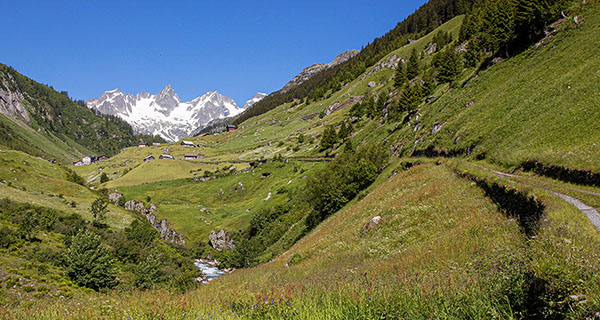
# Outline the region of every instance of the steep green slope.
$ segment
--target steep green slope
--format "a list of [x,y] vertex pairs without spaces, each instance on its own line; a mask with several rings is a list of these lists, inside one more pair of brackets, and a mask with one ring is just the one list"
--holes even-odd
[[[422,106],[419,110],[422,115],[419,120],[413,117],[410,128],[406,127],[390,139],[402,141],[404,151],[411,150],[416,139],[423,138],[423,142],[417,143],[417,150],[432,147],[449,150],[464,150],[469,147],[475,148],[471,151],[508,166],[517,165],[527,159],[576,168],[600,169],[600,147],[597,142],[600,137],[600,115],[598,111],[600,98],[597,79],[600,66],[600,49],[594,45],[597,41],[597,30],[600,25],[600,11],[594,2],[581,18],[584,22],[578,25],[569,20],[562,23],[563,30],[516,56],[478,73],[468,81],[466,88],[453,89],[445,93],[435,104]],[[435,124],[444,126],[437,134],[430,134]],[[415,125],[419,125],[422,129],[414,132]]]
[[[27,115],[7,114],[8,118],[2,117],[2,124],[3,138],[0,142],[4,147],[13,148],[48,158],[56,158],[64,162],[78,158],[83,154],[98,154],[114,155],[124,147],[131,146],[141,141],[150,142],[163,140],[159,138],[134,135],[131,126],[119,118],[97,114],[83,105],[78,104],[73,101],[64,93],[58,93],[52,88],[41,84],[20,74],[11,67],[0,64],[0,89],[6,94],[17,98],[17,103],[23,106]],[[23,127],[22,131],[14,126]],[[10,102],[2,100],[4,105]],[[14,120],[12,125],[7,120]]]

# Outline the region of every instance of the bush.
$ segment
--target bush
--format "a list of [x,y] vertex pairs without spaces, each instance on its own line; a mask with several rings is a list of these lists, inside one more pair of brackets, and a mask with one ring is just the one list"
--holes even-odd
[[8,248],[11,244],[15,243],[15,240],[13,235],[14,231],[11,229],[7,227],[3,227],[1,228],[0,229],[0,248]]
[[72,238],[67,257],[67,275],[75,282],[79,285],[96,290],[103,288],[109,288],[115,285],[115,279],[113,267],[113,260],[108,250],[101,244],[100,237],[88,230],[84,230],[73,237]]
[[103,172],[100,177],[100,183],[104,183],[109,181],[109,179],[106,173],[104,172]]

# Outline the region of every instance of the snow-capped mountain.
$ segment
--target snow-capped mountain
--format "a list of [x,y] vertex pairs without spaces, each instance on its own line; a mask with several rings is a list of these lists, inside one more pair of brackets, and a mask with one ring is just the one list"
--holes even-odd
[[216,92],[209,92],[204,95],[187,102],[183,102],[171,87],[169,84],[155,96],[145,91],[134,96],[121,92],[117,89],[104,92],[100,98],[87,100],[87,106],[97,110],[104,114],[116,115],[128,122],[134,129],[136,133],[159,135],[169,141],[176,141],[188,136],[194,131],[215,119],[220,119],[234,116],[244,111],[233,100]]
[[264,93],[257,93],[254,97],[247,101],[246,102],[243,106],[242,109],[246,110],[247,109],[256,103],[260,101],[266,97],[268,95]]

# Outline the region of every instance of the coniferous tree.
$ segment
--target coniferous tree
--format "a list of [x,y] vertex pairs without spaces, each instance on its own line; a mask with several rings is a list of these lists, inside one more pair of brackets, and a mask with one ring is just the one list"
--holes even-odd
[[340,141],[344,142],[351,134],[353,129],[352,130],[352,126],[350,123],[346,124],[345,122],[342,122],[338,132],[338,137]]
[[421,98],[419,85],[415,84],[416,85],[412,85],[406,84],[400,93],[399,106],[400,110],[410,112],[414,111],[419,105],[421,101]]
[[451,83],[456,80],[461,71],[460,58],[458,54],[452,50],[446,50],[438,54],[440,56],[436,59],[434,64],[438,71],[437,80],[442,83]]
[[395,87],[399,88],[405,84],[407,80],[407,76],[405,64],[401,61],[398,64],[395,77],[394,79],[394,83]]
[[416,50],[417,49],[413,49],[411,56],[409,59],[406,69],[407,79],[411,80],[415,78],[419,75],[419,67],[420,69],[419,62],[419,56]]

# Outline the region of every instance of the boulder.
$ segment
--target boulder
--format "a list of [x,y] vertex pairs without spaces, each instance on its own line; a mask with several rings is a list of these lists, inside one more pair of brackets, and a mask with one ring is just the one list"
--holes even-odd
[[375,87],[377,85],[375,81],[370,81],[368,84],[369,87]]
[[234,241],[226,230],[222,229],[218,231],[212,230],[209,236],[209,241],[212,247],[218,251],[227,250],[232,250],[235,246]]
[[380,223],[380,222],[382,218],[381,216],[375,216],[364,226],[362,231],[360,235],[364,235],[371,230]]
[[123,196],[123,194],[117,192],[113,192],[108,194],[108,198],[109,202],[114,204],[117,205],[119,201]]

